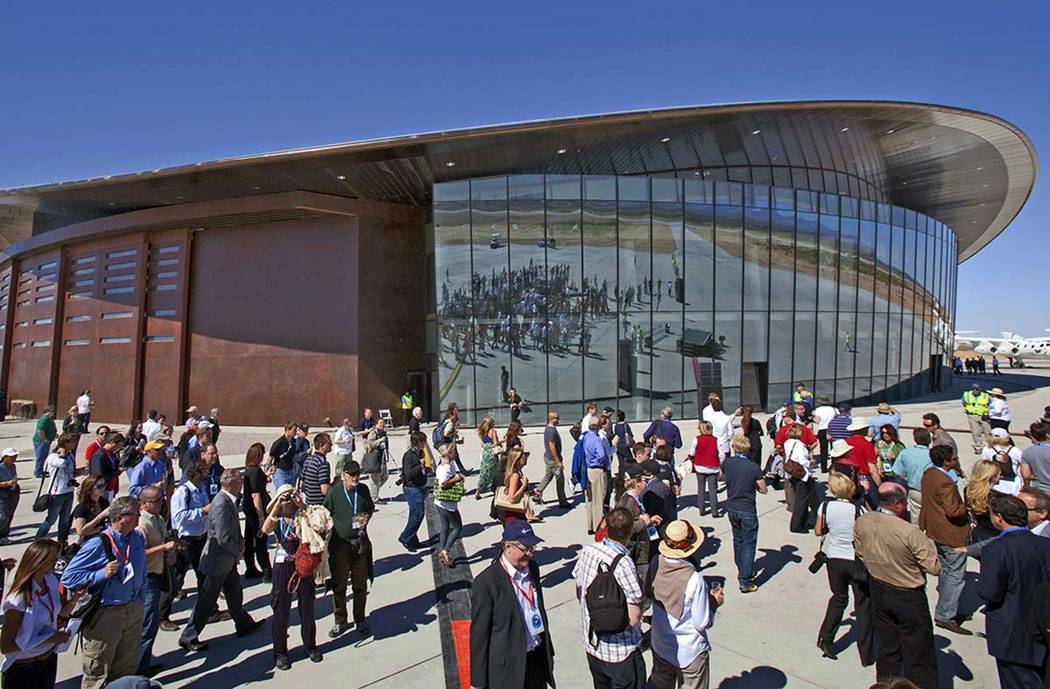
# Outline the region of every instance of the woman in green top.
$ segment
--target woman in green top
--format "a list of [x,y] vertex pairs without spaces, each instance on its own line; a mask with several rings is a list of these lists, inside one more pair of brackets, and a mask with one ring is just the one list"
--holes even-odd
[[877,467],[882,481],[894,477],[892,467],[895,460],[906,447],[898,440],[898,433],[895,427],[890,424],[885,424],[880,429],[879,437],[875,444],[875,448],[878,458]]

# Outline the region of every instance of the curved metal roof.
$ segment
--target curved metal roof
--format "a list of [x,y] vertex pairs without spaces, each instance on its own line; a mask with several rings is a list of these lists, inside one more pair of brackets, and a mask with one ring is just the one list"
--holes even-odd
[[207,162],[138,173],[0,191],[0,233],[8,244],[43,230],[131,210],[266,193],[305,191],[420,205],[429,203],[433,183],[502,174],[706,174],[722,179],[791,185],[872,199],[911,208],[949,224],[959,237],[960,261],[969,258],[1006,228],[1023,206],[1032,191],[1038,169],[1035,151],[1026,135],[1010,123],[985,113],[938,105],[880,101],[801,101],[681,107],[533,121],[385,138]]

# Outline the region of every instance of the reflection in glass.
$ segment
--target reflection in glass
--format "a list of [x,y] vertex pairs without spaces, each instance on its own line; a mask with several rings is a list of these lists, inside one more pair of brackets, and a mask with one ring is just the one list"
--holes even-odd
[[539,426],[552,406],[574,420],[580,402],[592,399],[639,419],[651,417],[665,402],[674,405],[680,418],[695,417],[708,392],[720,392],[730,408],[742,400],[777,405],[798,381],[839,400],[875,400],[925,392],[930,354],[949,356],[954,322],[957,241],[948,227],[924,216],[882,205],[811,192],[689,179],[561,175],[520,175],[434,185],[433,218],[435,327],[427,342],[434,351],[440,403],[458,402],[466,425],[491,412],[503,426],[510,419],[505,396],[513,384],[527,403],[522,421]]

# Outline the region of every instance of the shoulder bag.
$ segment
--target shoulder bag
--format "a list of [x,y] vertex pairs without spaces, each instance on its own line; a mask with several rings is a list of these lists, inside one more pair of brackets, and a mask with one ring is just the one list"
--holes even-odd
[[42,490],[44,481],[41,482],[37,495],[33,503],[32,508],[34,512],[47,512],[49,509],[53,500],[51,492],[57,478],[57,469],[52,470],[52,480],[47,494],[42,494]]

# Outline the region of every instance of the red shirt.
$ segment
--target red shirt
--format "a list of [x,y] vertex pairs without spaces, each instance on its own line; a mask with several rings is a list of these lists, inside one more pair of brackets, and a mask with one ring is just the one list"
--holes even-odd
[[84,459],[86,464],[89,464],[91,459],[95,453],[99,451],[101,447],[97,440],[94,440],[86,447]]
[[694,465],[712,468],[716,468],[720,466],[717,440],[713,435],[697,435],[695,442],[696,448],[692,461]]
[[837,459],[836,461],[856,467],[860,474],[871,475],[871,465],[875,463],[877,457],[873,444],[862,435],[854,434],[847,437],[846,441],[853,449],[847,457]]
[[779,447],[783,447],[788,437],[788,430],[795,425],[801,425],[802,430],[802,434],[800,439],[804,445],[808,447],[818,442],[814,433],[805,424],[800,424],[796,421],[788,420],[777,432],[775,438],[775,446]]

